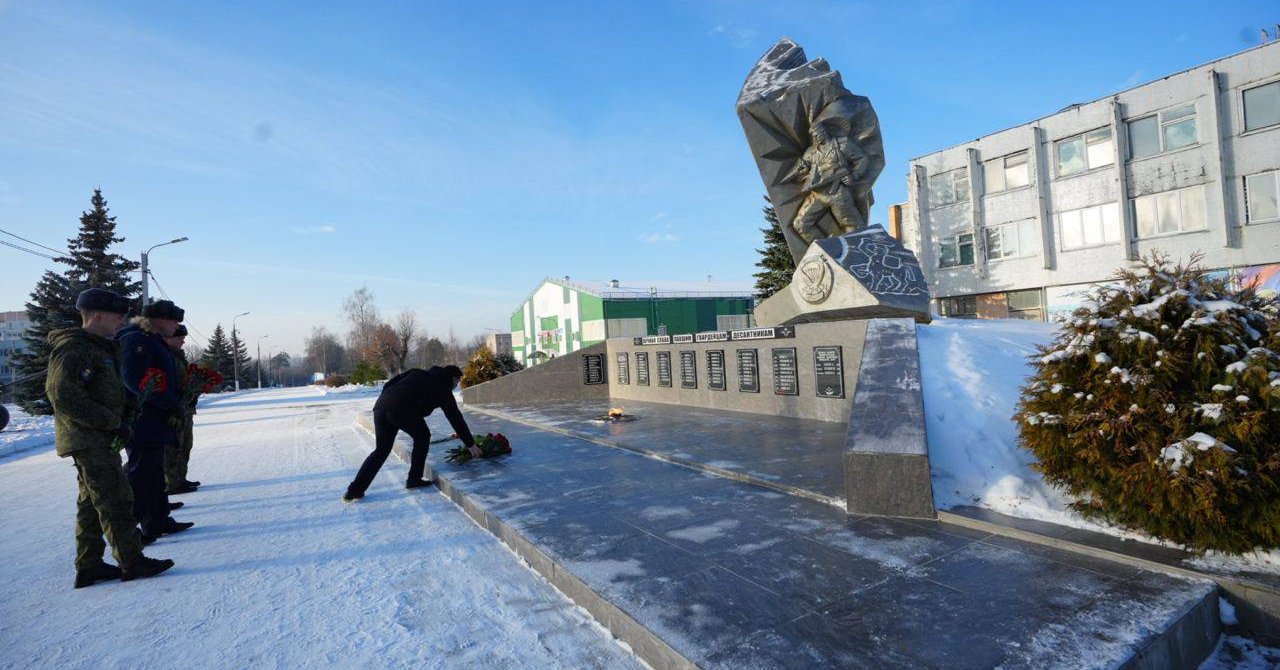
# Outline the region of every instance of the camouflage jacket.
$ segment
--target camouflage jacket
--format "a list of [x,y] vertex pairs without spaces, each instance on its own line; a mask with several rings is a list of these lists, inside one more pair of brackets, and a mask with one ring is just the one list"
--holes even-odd
[[129,421],[136,410],[136,404],[126,391],[120,374],[121,355],[119,346],[112,340],[89,333],[78,327],[53,331],[49,335],[51,353],[45,389],[55,413],[55,435],[57,455],[64,457],[89,449],[109,449],[115,437],[114,432],[121,423]]

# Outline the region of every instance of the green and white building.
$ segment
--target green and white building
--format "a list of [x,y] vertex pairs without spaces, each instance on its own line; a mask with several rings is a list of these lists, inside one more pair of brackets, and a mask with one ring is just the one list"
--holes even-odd
[[609,338],[738,329],[753,326],[752,313],[756,302],[751,285],[703,282],[626,285],[616,279],[606,282],[571,281],[567,278],[561,279],[546,278],[511,315],[511,340],[514,356],[527,366],[592,345]]

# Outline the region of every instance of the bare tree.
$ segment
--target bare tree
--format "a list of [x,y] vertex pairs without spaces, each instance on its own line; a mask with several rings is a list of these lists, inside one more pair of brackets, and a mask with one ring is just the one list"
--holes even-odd
[[325,374],[344,370],[346,366],[346,351],[335,336],[322,326],[318,326],[313,328],[305,343],[305,351],[304,356],[307,367],[310,371]]
[[359,356],[371,350],[374,336],[378,326],[381,322],[374,300],[373,292],[365,285],[350,294],[344,301],[342,307],[342,314],[349,324],[348,345]]
[[417,317],[416,312],[406,307],[399,314],[394,328],[398,341],[398,358],[395,375],[406,369],[409,356],[412,350],[411,346],[418,334]]

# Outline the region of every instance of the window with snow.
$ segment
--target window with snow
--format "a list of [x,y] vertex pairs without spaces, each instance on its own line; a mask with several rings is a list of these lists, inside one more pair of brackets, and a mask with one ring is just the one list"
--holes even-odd
[[1187,104],[1134,120],[1128,122],[1130,159],[1140,159],[1198,143],[1195,104]]
[[1022,221],[997,225],[986,228],[986,257],[990,260],[1033,255],[1039,251],[1039,229],[1034,218]]
[[1101,128],[1093,131],[1056,141],[1055,148],[1057,175],[1062,177],[1084,172],[1114,163],[1114,147],[1110,128]]
[[1245,177],[1246,200],[1247,210],[1247,222],[1252,223],[1280,220],[1280,171],[1272,171],[1251,175]]
[[972,233],[965,233],[950,237],[942,238],[939,243],[939,268],[945,268],[974,265],[974,237]]
[[1029,185],[1028,156],[1028,151],[1022,151],[986,162],[983,166],[984,182],[984,192],[990,194],[1019,188]]
[[934,175],[929,177],[929,199],[931,207],[939,207],[960,202],[969,202],[970,192],[968,168],[966,167]]
[[1198,185],[1192,187],[1140,197],[1133,200],[1134,214],[1139,239],[1206,229],[1207,221],[1204,186]]
[[1057,215],[1062,250],[1079,249],[1117,243],[1121,238],[1121,218],[1117,203],[1108,203],[1100,205],[1060,212]]

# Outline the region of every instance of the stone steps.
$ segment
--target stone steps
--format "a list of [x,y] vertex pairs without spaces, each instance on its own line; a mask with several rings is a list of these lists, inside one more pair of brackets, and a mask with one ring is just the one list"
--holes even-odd
[[[655,668],[828,667],[1071,667],[1194,668],[1218,638],[1217,591],[1212,583],[1175,577],[945,523],[850,516],[833,506],[728,479],[524,424],[473,414],[470,423],[479,432],[503,432],[512,438],[515,454],[456,467],[442,462],[439,446],[431,456],[431,477],[445,494]],[[395,451],[407,461],[407,443],[400,439]],[[431,417],[437,432],[448,429]],[[369,428],[367,414],[357,421]]]

